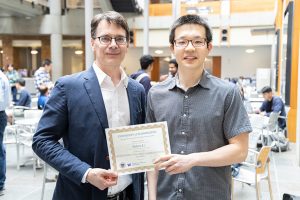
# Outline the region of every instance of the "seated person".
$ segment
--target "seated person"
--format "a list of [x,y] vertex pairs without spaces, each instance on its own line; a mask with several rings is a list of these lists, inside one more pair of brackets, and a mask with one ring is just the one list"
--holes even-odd
[[[276,112],[281,114],[279,115],[285,117],[286,115],[285,107],[283,102],[281,98],[276,96],[273,96],[272,89],[271,87],[267,86],[266,86],[262,88],[261,92],[263,95],[263,97],[265,100],[262,104],[260,108],[257,112],[258,113],[264,112],[264,115],[269,116],[271,112]],[[278,121],[278,125],[282,130],[286,127],[286,123],[285,119],[279,118]]]
[[17,98],[17,100],[15,104],[16,106],[20,106],[31,107],[31,98],[30,94],[25,87],[25,80],[23,79],[18,79],[16,83],[16,88],[18,92],[19,96],[19,98]]
[[38,98],[38,103],[37,101],[38,107],[38,109],[42,110],[44,107],[48,99],[48,93],[49,95],[48,88],[46,86],[42,86],[39,88],[40,96]]

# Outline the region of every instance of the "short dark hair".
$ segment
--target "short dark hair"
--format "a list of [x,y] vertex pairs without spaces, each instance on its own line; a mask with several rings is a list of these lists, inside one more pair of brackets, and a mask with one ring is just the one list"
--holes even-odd
[[129,28],[127,22],[123,16],[119,13],[114,11],[109,11],[102,13],[94,16],[91,22],[91,38],[96,39],[96,31],[99,23],[103,20],[104,20],[111,24],[112,23],[113,23],[119,26],[124,29],[126,33],[126,38],[128,42],[129,40]]
[[177,69],[178,69],[178,64],[176,60],[177,59],[171,59],[169,62],[169,64],[174,64]]
[[42,64],[43,68],[44,67],[47,65],[51,65],[52,63],[53,62],[49,59],[45,59]]
[[270,86],[266,86],[261,89],[261,93],[264,93],[262,94],[272,92],[272,88]]
[[172,46],[174,44],[175,32],[176,29],[181,26],[187,24],[197,24],[202,26],[205,28],[206,36],[207,48],[208,46],[208,45],[212,40],[212,32],[210,27],[206,21],[204,19],[197,15],[193,15],[190,14],[182,16],[175,21],[172,26],[171,29],[169,37],[169,42]]
[[23,87],[24,87],[26,83],[24,79],[19,79],[15,82],[21,85]]
[[146,70],[148,69],[149,65],[151,65],[154,61],[153,57],[150,55],[143,55],[140,59],[140,63],[141,69]]

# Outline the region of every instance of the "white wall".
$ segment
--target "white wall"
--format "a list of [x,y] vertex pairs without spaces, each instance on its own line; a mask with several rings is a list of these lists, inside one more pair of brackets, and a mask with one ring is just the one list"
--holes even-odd
[[128,50],[127,55],[126,55],[124,60],[121,66],[125,68],[125,72],[129,75],[133,73],[139,69],[140,69],[139,57],[140,58],[142,56],[143,52],[142,48],[136,48],[130,47]]
[[[214,47],[210,55],[215,56],[222,56],[221,61],[221,78],[230,77],[237,77],[241,76],[250,77],[256,75],[256,68],[271,68],[271,46],[259,46],[247,47],[234,46],[230,47]],[[251,54],[246,53],[245,51],[247,48],[251,48],[255,49],[255,52]]]
[[[253,27],[248,27],[244,28],[231,28],[228,34],[228,38],[229,43],[231,46],[254,45],[271,45],[273,42],[274,37],[274,33],[272,32],[265,31],[260,34],[252,34]],[[170,31],[166,29],[165,30],[153,29],[149,31],[149,47],[164,47],[169,46],[169,33]],[[135,43],[137,47],[142,47],[144,44],[144,37],[143,30],[137,30],[136,32]],[[220,29],[212,29],[213,35],[213,42],[212,40],[213,45],[220,45]],[[222,44],[222,45],[226,46],[228,44]]]
[[[267,46],[250,46],[252,47],[241,46],[221,47],[215,46],[210,54],[212,56],[221,56],[221,78],[230,77],[236,77],[243,76],[247,77],[251,76],[255,76],[257,68],[271,68],[271,46],[269,45]],[[122,65],[126,68],[126,73],[130,74],[134,72],[140,68],[139,59],[142,55],[142,48],[138,48],[130,47]],[[161,55],[157,55],[153,52],[156,48],[150,48],[150,54],[157,57],[158,56],[163,57],[170,56],[170,52],[168,48],[159,48],[165,52]],[[245,51],[247,48],[251,48],[255,49],[255,52],[251,54],[246,53]]]

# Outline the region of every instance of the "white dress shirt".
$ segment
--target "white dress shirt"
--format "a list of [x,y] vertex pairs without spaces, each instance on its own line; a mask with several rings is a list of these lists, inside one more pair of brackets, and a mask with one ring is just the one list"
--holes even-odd
[[9,82],[7,78],[3,72],[1,70],[0,73],[0,111],[5,111],[5,109],[9,106],[10,102],[10,89]]
[[[130,125],[130,111],[128,98],[126,89],[128,84],[128,78],[124,71],[121,68],[121,79],[119,83],[115,86],[112,81],[110,77],[106,74],[93,62],[93,68],[96,74],[102,94],[105,106],[108,122],[110,128]],[[126,188],[126,187],[132,183],[132,179],[130,175],[123,175],[119,176],[117,185],[110,187],[108,191],[108,195],[116,194],[116,193],[120,192]],[[85,174],[83,178],[82,182],[86,182],[86,176],[89,170]]]

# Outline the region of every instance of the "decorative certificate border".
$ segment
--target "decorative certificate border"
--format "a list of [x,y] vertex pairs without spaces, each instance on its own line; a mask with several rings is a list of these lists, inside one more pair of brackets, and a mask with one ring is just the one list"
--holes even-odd
[[128,126],[113,128],[106,129],[108,149],[110,154],[110,162],[113,171],[116,171],[121,174],[130,174],[144,171],[148,171],[154,169],[154,165],[143,166],[135,167],[128,169],[118,169],[117,166],[115,147],[113,139],[113,135],[116,134],[124,133],[129,132],[143,130],[147,130],[160,128],[162,133],[164,149],[164,152],[167,156],[167,154],[171,154],[170,148],[169,137],[168,133],[167,122],[158,122],[156,123],[152,123],[137,125]]

